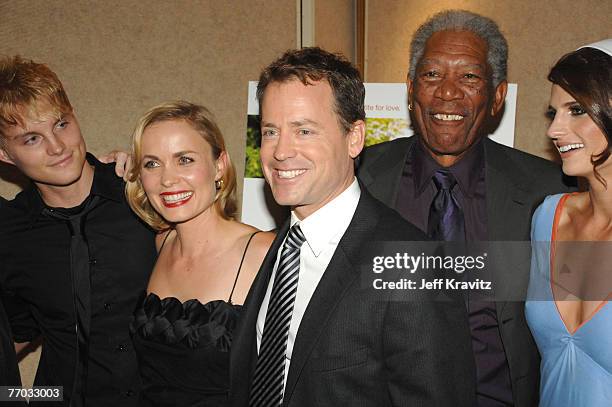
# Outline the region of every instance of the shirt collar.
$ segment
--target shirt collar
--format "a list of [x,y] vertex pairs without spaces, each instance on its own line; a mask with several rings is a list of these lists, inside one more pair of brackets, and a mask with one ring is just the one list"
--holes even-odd
[[124,198],[124,194],[125,184],[122,179],[117,176],[115,172],[115,163],[104,164],[98,160],[92,154],[87,153],[86,157],[89,164],[94,166],[95,170],[91,191],[91,195],[99,195],[100,197],[118,202],[122,202]]
[[315,257],[318,257],[325,248],[330,244],[336,247],[352,219],[360,198],[361,191],[358,183],[356,177],[349,187],[331,201],[301,221],[293,211],[291,213],[291,226],[299,222],[302,231],[306,239],[308,245]]
[[445,169],[451,172],[455,178],[463,194],[467,196],[472,197],[476,191],[479,178],[476,174],[480,174],[484,169],[484,149],[482,138],[475,143],[465,154],[462,158],[458,160],[455,164],[449,167],[443,167],[435,161],[423,146],[420,137],[408,158],[407,166],[412,172],[415,190],[415,196],[419,196],[431,182],[434,172],[441,169]]
[[[115,175],[114,168],[114,164],[106,164],[102,163],[91,154],[87,152],[86,157],[87,162],[94,167],[94,175],[90,195],[96,195],[111,200],[119,202],[123,200],[124,189],[123,182]],[[30,181],[30,185],[24,191],[27,200],[29,224],[31,227],[41,214],[46,205],[34,183]]]

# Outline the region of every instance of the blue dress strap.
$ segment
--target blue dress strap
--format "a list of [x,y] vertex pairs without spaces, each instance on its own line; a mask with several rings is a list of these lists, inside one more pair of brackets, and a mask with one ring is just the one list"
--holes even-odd
[[552,230],[556,211],[559,202],[565,194],[548,195],[534,213],[532,220],[531,238],[532,242],[539,241],[551,241]]

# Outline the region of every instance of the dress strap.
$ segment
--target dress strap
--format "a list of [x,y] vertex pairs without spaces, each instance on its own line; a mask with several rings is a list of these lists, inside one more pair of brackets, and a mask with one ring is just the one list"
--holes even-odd
[[232,298],[240,273],[247,251],[251,241],[256,234],[261,232],[262,231],[257,231],[253,233],[252,233],[249,238],[244,250],[240,263],[230,295],[228,301],[228,303],[232,304]]
[[165,236],[161,246],[160,246],[159,250],[157,254],[158,259],[160,254],[169,236],[174,229],[170,229]]

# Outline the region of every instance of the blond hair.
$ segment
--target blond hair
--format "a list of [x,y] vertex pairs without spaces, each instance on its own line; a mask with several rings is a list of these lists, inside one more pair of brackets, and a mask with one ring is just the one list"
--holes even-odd
[[25,117],[37,119],[44,114],[50,114],[59,119],[62,115],[74,111],[61,82],[57,76],[48,66],[24,59],[19,56],[0,59],[0,134],[6,127],[18,125],[23,127]]
[[132,154],[134,158],[134,164],[129,176],[125,191],[128,203],[132,209],[143,221],[156,230],[160,231],[169,229],[172,225],[165,221],[152,207],[143,188],[140,177],[142,165],[142,135],[147,128],[155,123],[167,121],[182,120],[192,126],[204,139],[210,145],[214,161],[220,158],[222,152],[226,154],[227,162],[215,200],[214,205],[219,215],[226,219],[234,219],[237,208],[236,199],[236,174],[227,152],[223,136],[217,125],[214,121],[212,113],[205,107],[184,101],[171,101],[153,107],[140,118],[132,134]]

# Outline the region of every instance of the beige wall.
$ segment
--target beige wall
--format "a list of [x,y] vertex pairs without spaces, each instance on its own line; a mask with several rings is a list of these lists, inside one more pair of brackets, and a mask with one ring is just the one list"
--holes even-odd
[[[107,0],[98,2],[67,0],[34,0],[28,2],[0,1],[0,55],[18,54],[49,64],[61,77],[76,109],[90,151],[97,153],[128,146],[128,136],[136,119],[144,110],[164,100],[182,98],[207,105],[213,110],[225,135],[241,181],[244,163],[247,81],[257,79],[259,70],[281,52],[296,45],[296,3],[290,0],[166,1]],[[537,2],[529,0],[497,1],[438,1],[435,5],[421,0],[368,0],[366,51],[367,59],[366,80],[372,82],[403,82],[406,76],[409,39],[416,27],[435,11],[451,7],[468,9],[492,17],[498,21],[510,44],[509,80],[520,84],[516,140],[517,147],[550,158],[544,136],[545,120],[543,116],[549,91],[545,77],[548,69],[560,55],[590,41],[612,36],[609,18],[612,13],[612,1],[586,0],[578,3],[570,0]],[[316,44],[354,59],[354,23],[352,0],[318,0],[315,4]],[[7,180],[6,169],[0,169],[0,195],[11,198],[19,189]],[[21,366],[30,373],[36,358]]]
[[[116,148],[127,148],[130,132],[136,120],[146,109],[165,100],[181,98],[206,105],[214,112],[225,135],[242,186],[246,125],[247,81],[257,79],[259,71],[283,51],[296,46],[296,2],[287,0],[169,1],[106,0],[97,2],[68,0],[36,0],[26,2],[0,1],[0,55],[18,54],[48,64],[60,77],[76,110],[89,150],[95,153],[103,153]],[[12,179],[5,167],[0,170],[0,195],[11,198],[19,188],[6,179]],[[21,363],[24,384],[31,383],[38,356],[34,354]]]
[[315,0],[315,44],[320,47],[332,52],[339,52],[345,55],[350,61],[355,62],[355,9],[354,0]]
[[[0,54],[8,55],[19,54],[47,64],[60,76],[75,107],[89,150],[95,153],[103,153],[116,148],[127,148],[130,132],[136,120],[146,109],[165,100],[181,98],[206,105],[214,112],[225,136],[242,185],[246,124],[247,80],[257,80],[259,71],[283,50],[296,47],[296,2],[288,0],[234,0],[230,1],[154,0],[149,1],[125,0],[86,1],[81,0],[0,1]],[[6,168],[0,170],[0,195],[11,198],[19,188],[7,182]]]
[[406,78],[410,37],[417,27],[435,12],[450,8],[461,8],[479,13],[492,18],[499,24],[509,43],[509,82],[518,83],[518,104],[515,143],[517,148],[548,158],[556,157],[545,136],[546,121],[544,114],[548,101],[550,86],[546,78],[549,69],[559,57],[581,45],[612,36],[612,26],[610,19],[612,8],[612,1],[586,0],[578,2],[571,0],[544,1],[522,0],[503,1],[499,0],[460,0],[431,2],[422,0],[368,0],[366,51],[366,80],[370,82],[403,82]]

